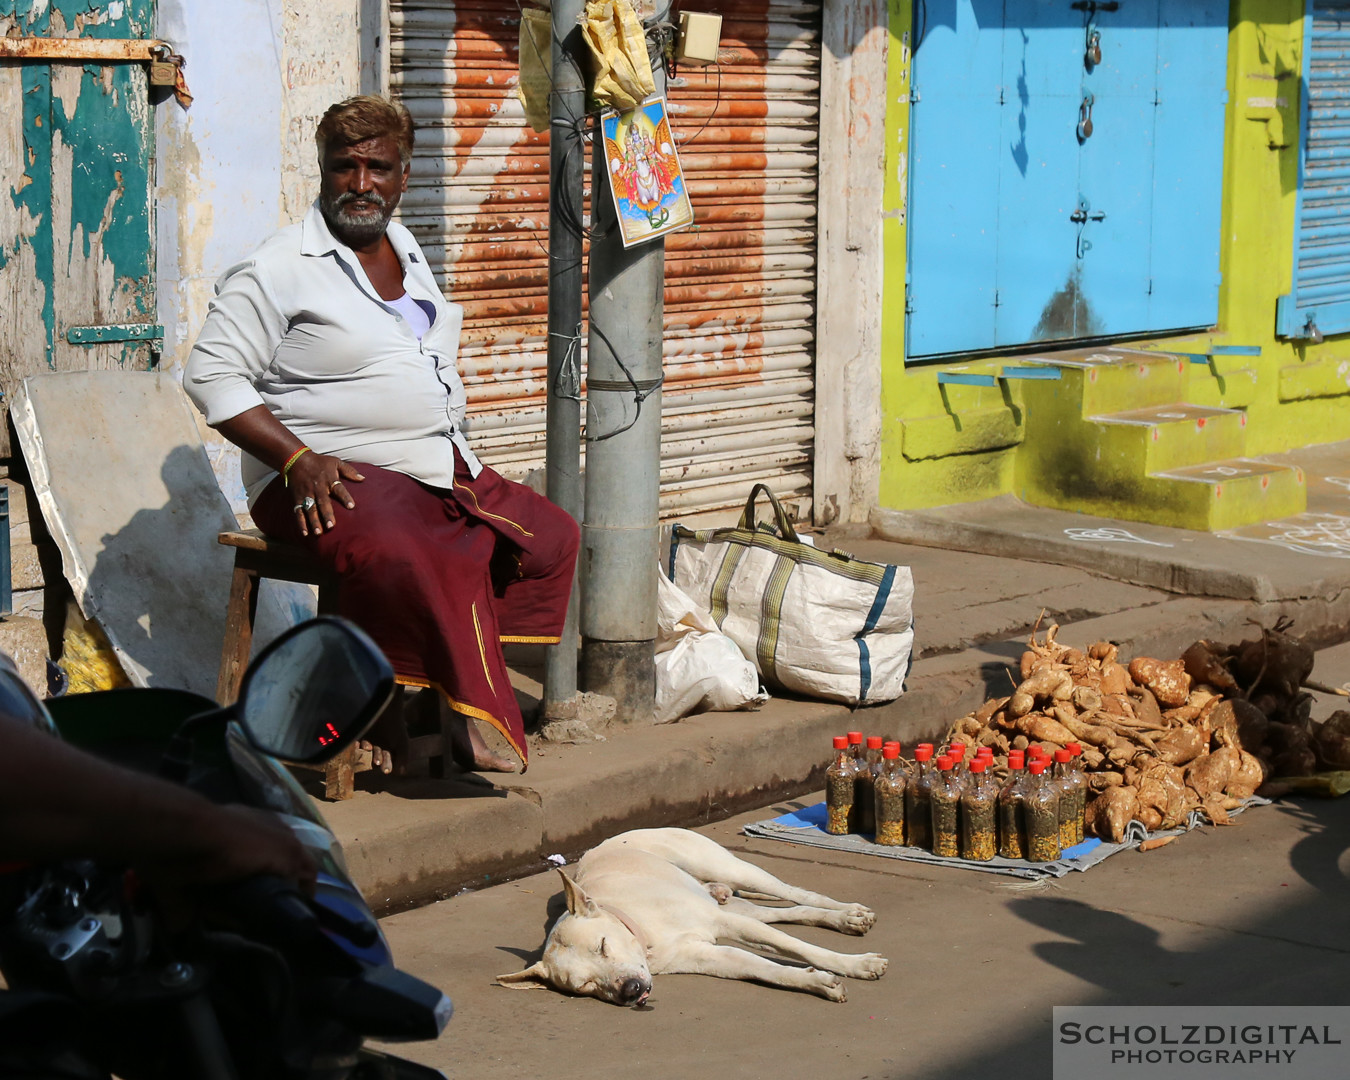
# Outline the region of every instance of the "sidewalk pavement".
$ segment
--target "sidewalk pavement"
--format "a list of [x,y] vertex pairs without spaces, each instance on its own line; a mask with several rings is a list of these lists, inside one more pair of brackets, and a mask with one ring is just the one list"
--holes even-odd
[[[740,835],[741,826],[824,798],[818,793],[732,818],[701,830],[734,852],[794,885],[872,907],[878,923],[863,939],[801,926],[783,927],[795,937],[842,952],[875,951],[890,959],[889,972],[878,982],[847,981],[847,1004],[741,982],[690,975],[658,975],[648,1005],[636,1010],[550,992],[521,993],[493,985],[494,975],[521,969],[538,958],[548,920],[562,910],[560,880],[550,871],[388,918],[383,923],[399,965],[447,992],[456,1014],[439,1041],[392,1048],[409,1058],[473,1080],[591,1080],[614,1071],[664,1080],[696,1076],[732,1080],[1050,1080],[1054,1006],[1114,1006],[1106,1022],[1122,1025],[1142,1019],[1118,1007],[1150,1005],[1177,1009],[1168,1023],[1201,1023],[1178,1006],[1317,1006],[1350,1002],[1350,923],[1344,918],[1350,798],[1291,800],[1245,812],[1229,828],[1201,828],[1154,852],[1122,852],[1088,871],[1041,883],[1013,882],[996,875],[801,846]],[[1151,1077],[1194,1076],[1196,1068],[1149,1066]],[[1228,1065],[1232,1077],[1270,1077],[1275,1069]],[[1337,681],[1350,675],[1350,664],[1328,665]],[[1082,1080],[1084,1073],[1060,1070],[1059,1080]]]
[[[942,736],[951,721],[1010,686],[1009,664],[1015,665],[1037,616],[1061,623],[1059,640],[1080,646],[1102,638],[1118,643],[1122,655],[1176,656],[1198,637],[1234,642],[1258,634],[1252,620],[1270,626],[1281,614],[1294,618],[1293,632],[1318,648],[1350,639],[1350,478],[1350,443],[1291,454],[1310,476],[1309,513],[1271,526],[1212,535],[1035,509],[1008,498],[920,513],[875,512],[871,537],[826,536],[825,542],[871,560],[910,565],[915,581],[916,657],[903,698],[854,712],[839,705],[776,696],[759,712],[704,714],[663,726],[640,723],[615,725],[603,742],[563,746],[532,739],[530,767],[524,775],[391,780],[374,773],[359,774],[357,796],[322,808],[343,844],[355,879],[378,912],[402,909],[537,870],[555,853],[571,857],[607,836],[634,827],[705,824],[819,788],[832,736],[852,728],[900,739],[905,745]],[[537,701],[540,687],[521,671],[516,689]]]

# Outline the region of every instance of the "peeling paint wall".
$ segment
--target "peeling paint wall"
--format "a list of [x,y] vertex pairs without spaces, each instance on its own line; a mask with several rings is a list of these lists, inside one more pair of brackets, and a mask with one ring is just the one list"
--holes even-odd
[[361,92],[359,3],[355,0],[344,3],[320,4],[312,1],[301,4],[285,4],[282,45],[283,85],[281,122],[282,172],[280,223],[285,224],[302,217],[317,193],[319,172],[313,134],[325,110],[334,102]]
[[887,0],[824,0],[822,35],[819,213],[817,253],[816,417],[813,509],[817,524],[864,521],[878,499],[881,443],[881,347],[883,284],[883,206],[889,38]]
[[[104,63],[35,58],[5,63],[0,69],[0,317],[0,391],[8,402],[24,378],[37,372],[115,367],[146,368],[153,363],[152,347],[143,340],[108,340],[90,346],[67,337],[85,327],[155,323],[150,166],[150,105],[145,67],[135,63]],[[149,33],[148,0],[0,0],[0,34],[27,39],[142,39]],[[4,428],[0,427],[0,458],[11,454]],[[144,335],[144,324],[121,337]]]

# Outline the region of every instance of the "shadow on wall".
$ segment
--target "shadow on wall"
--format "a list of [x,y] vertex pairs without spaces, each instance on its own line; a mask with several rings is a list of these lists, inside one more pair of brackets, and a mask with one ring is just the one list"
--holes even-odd
[[[159,507],[138,509],[120,530],[101,536],[102,547],[91,567],[84,605],[123,652],[146,672],[146,685],[188,689],[213,697],[220,660],[233,563],[231,551],[217,544],[218,532],[234,524],[223,515],[222,499],[198,446],[183,444],[170,451],[159,472],[168,498]],[[255,649],[263,646],[283,629],[313,614],[313,593],[306,588],[270,583],[260,599]]]

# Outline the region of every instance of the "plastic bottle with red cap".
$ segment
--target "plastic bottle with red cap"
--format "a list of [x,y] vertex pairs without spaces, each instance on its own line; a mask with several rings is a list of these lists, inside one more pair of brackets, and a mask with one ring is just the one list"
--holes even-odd
[[1046,772],[1046,761],[1038,759],[1027,766],[1030,775],[1024,800],[1027,840],[1027,860],[1034,862],[1049,862],[1057,860],[1061,853],[1059,841],[1059,792],[1057,786]]
[[867,736],[863,755],[856,765],[855,777],[854,818],[851,831],[863,834],[875,833],[874,786],[877,772],[880,766],[883,744],[881,736]]
[[899,742],[888,742],[884,745],[881,769],[876,778],[874,786],[875,818],[875,843],[885,846],[902,846],[906,843],[905,821],[908,776],[900,760],[901,748]]
[[932,847],[934,854],[945,857],[960,857],[959,809],[963,787],[953,774],[954,762],[950,756],[943,755],[938,758],[938,776],[933,782],[931,790]]
[[931,804],[931,791],[936,770],[932,760],[934,747],[931,743],[919,743],[915,751],[915,768],[908,783],[906,795],[906,815],[907,841],[909,846],[925,850],[932,850]]
[[1023,751],[1011,750],[1008,756],[1008,774],[998,793],[997,805],[998,823],[998,853],[1001,858],[1014,859],[1024,859],[1026,855],[1025,815],[1023,806],[1025,771],[1025,756]]
[[945,754],[952,759],[952,782],[963,788],[969,776],[969,772],[966,760],[967,744],[963,741],[958,740],[949,743]]
[[1066,749],[1059,749],[1053,752],[1053,762],[1051,774],[1052,781],[1059,794],[1058,822],[1059,840],[1061,851],[1072,847],[1075,842],[1075,788],[1069,774],[1072,767],[1072,753]]
[[1082,750],[1081,743],[1073,742],[1066,745],[1065,750],[1069,755],[1069,760],[1065,762],[1061,774],[1058,753],[1056,757],[1056,772],[1063,791],[1068,792],[1071,805],[1070,816],[1072,828],[1070,847],[1084,840],[1084,825],[1086,798],[1088,787],[1087,779],[1082,769],[1081,756]]
[[833,738],[834,759],[826,771],[826,799],[827,813],[826,832],[832,835],[847,835],[850,830],[850,821],[853,811],[855,767],[847,736],[837,736]]
[[997,853],[996,810],[997,790],[992,785],[987,769],[989,759],[977,753],[970,765],[970,774],[965,783],[960,802],[960,844],[962,858],[974,861],[990,861]]

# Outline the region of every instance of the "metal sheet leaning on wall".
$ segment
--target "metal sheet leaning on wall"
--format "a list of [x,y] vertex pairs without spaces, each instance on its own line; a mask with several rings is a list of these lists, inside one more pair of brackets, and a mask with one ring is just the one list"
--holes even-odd
[[[717,67],[681,69],[669,90],[670,113],[695,212],[695,228],[667,236],[661,506],[668,519],[739,506],[753,482],[763,481],[809,516],[811,491],[820,3],[795,0],[738,0],[718,8],[723,17],[720,78]],[[485,461],[516,480],[543,465],[546,347],[548,138],[529,129],[515,94],[520,13],[514,0],[394,0],[390,8],[390,91],[403,99],[418,124],[417,150],[400,220],[417,235],[449,298],[467,309],[459,363],[469,395],[472,440]]]

